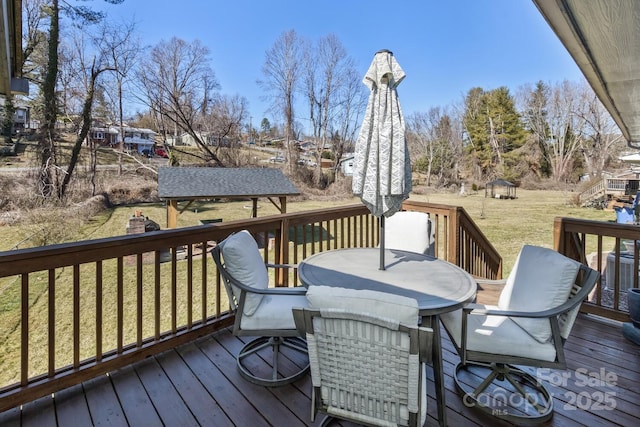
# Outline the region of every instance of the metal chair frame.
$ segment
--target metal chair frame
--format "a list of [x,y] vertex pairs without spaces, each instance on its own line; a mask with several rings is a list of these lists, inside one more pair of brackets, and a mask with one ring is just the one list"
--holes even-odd
[[[307,338],[313,386],[311,422],[315,421],[317,413],[327,414],[320,426],[328,425],[334,417],[364,425],[398,425],[419,426],[422,410],[422,400],[424,364],[431,361],[433,329],[403,324],[389,319],[337,309],[309,309],[293,308],[293,314],[299,333]],[[408,349],[395,344],[398,336],[404,334],[409,338]],[[408,412],[408,421],[398,415],[398,407],[402,404],[406,405]],[[323,387],[331,389],[330,393],[335,399],[323,397]],[[320,333],[314,321],[324,322],[326,329]],[[406,367],[400,362],[409,360]]]
[[[274,295],[305,295],[307,288],[277,288],[257,289],[249,286],[235,279],[226,269],[224,263],[224,256],[221,252],[220,246],[216,245],[211,252],[215,263],[222,278],[229,299],[230,309],[235,315],[233,334],[237,336],[256,336],[258,337],[245,344],[236,357],[238,370],[245,379],[255,384],[271,387],[280,386],[294,382],[303,377],[309,370],[308,363],[300,370],[288,376],[282,377],[279,372],[279,361],[282,347],[290,349],[306,357],[307,353],[306,342],[299,335],[296,329],[242,329],[242,320],[245,301],[248,294]],[[256,375],[251,372],[249,359],[253,356],[260,357],[258,353],[267,347],[272,349],[272,372],[269,378]],[[287,265],[265,264],[265,268],[269,267],[278,268],[295,268],[295,266]],[[241,290],[240,296],[237,300],[231,286],[236,287]]]
[[[543,383],[532,374],[513,365],[544,368],[567,369],[563,346],[571,328],[563,338],[560,328],[560,320],[585,300],[594,287],[599,277],[599,272],[581,264],[576,282],[566,302],[554,308],[538,312],[512,311],[466,307],[462,309],[461,346],[456,343],[451,333],[447,330],[461,360],[455,369],[454,378],[457,390],[464,395],[465,404],[473,406],[500,419],[519,425],[536,425],[550,419],[553,415],[553,397]],[[474,315],[548,319],[551,327],[552,341],[555,347],[556,357],[554,361],[548,361],[531,358],[474,351],[467,349],[467,334],[468,316]],[[496,402],[500,400],[491,396],[491,386],[496,380],[502,382],[506,379],[523,402],[528,402],[536,411],[529,415],[522,415],[501,410],[485,402]],[[483,376],[477,372],[483,371],[484,379],[477,385],[470,385],[461,379],[463,373]],[[485,281],[479,280],[478,283],[484,286],[502,284],[506,281]]]

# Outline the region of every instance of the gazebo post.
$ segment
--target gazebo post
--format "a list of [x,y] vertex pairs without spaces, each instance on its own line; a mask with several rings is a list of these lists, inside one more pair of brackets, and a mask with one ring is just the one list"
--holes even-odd
[[[280,223],[284,226],[280,231],[279,248],[279,258],[278,262],[285,265],[289,257],[289,230],[288,221],[284,221]],[[281,286],[288,286],[288,272],[277,269],[276,271],[277,279],[276,283]],[[280,204],[280,210],[281,214],[286,213],[286,196],[279,196]]]
[[258,203],[258,199],[257,197],[253,197],[252,199],[251,197],[252,203],[252,218],[256,218],[257,216]]
[[171,229],[175,229],[177,227],[178,205],[178,201],[175,199],[168,199],[167,202],[167,228]]

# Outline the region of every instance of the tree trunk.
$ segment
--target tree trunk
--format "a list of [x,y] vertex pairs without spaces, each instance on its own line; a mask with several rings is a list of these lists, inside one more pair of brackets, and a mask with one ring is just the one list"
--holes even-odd
[[95,91],[95,82],[100,72],[92,71],[92,72],[81,116],[82,120],[82,125],[80,131],[77,136],[72,151],[68,167],[61,186],[58,193],[58,199],[63,200],[78,160],[82,145],[86,138],[90,130],[91,122],[92,105]]
[[53,194],[54,180],[54,167],[56,167],[54,137],[57,118],[57,107],[55,90],[56,86],[58,67],[59,23],[59,0],[52,0],[48,46],[48,58],[47,69],[42,89],[44,108],[43,114],[44,118],[39,140],[39,148],[41,160],[40,171],[38,186],[40,192],[44,197],[48,197]]

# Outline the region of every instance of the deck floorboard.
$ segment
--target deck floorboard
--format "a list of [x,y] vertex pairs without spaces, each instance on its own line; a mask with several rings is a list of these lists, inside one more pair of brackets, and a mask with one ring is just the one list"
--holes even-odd
[[[228,329],[76,386],[0,414],[0,425],[13,427],[34,426],[116,425],[129,426],[248,426],[314,426],[319,424],[321,416],[313,424],[310,419],[310,401],[311,381],[308,375],[291,385],[268,388],[249,383],[238,374],[234,356],[249,338],[234,337]],[[639,425],[640,421],[637,405],[640,400],[640,347],[623,338],[619,324],[597,320],[592,316],[580,315],[565,346],[569,370],[545,372],[547,383],[554,396],[554,416],[547,426],[594,426]],[[452,373],[459,358],[443,330],[443,352],[448,420],[450,425],[463,426],[508,425],[465,405],[456,392]],[[428,426],[437,426],[433,373],[428,369]],[[286,360],[288,371],[297,368],[302,361],[293,356]],[[255,364],[267,369],[269,360],[265,358]],[[352,427],[351,423],[335,424]]]

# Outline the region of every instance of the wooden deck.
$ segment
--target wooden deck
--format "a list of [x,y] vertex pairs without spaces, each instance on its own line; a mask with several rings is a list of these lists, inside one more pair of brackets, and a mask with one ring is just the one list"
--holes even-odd
[[[0,414],[0,426],[18,426],[179,426],[201,425],[210,426],[310,426],[310,380],[308,376],[292,385],[269,389],[251,384],[238,376],[234,356],[243,342],[225,330],[218,333],[95,379]],[[569,371],[553,371],[547,378],[554,396],[555,415],[547,425],[556,426],[587,425],[591,426],[638,425],[640,418],[637,406],[640,401],[640,348],[622,337],[619,325],[602,322],[586,315],[580,315],[566,346]],[[447,414],[449,426],[498,425],[495,420],[465,406],[455,390],[451,374],[458,358],[443,329],[443,353],[447,394]],[[437,425],[433,383],[429,381],[428,426]],[[603,383],[592,377],[597,374],[602,377]]]

